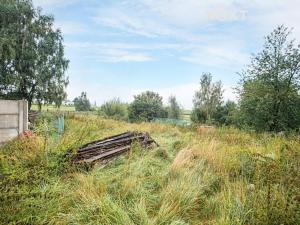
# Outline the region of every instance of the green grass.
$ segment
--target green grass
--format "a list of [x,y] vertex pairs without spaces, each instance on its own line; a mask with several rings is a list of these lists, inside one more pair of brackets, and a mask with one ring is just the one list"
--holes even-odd
[[[262,224],[300,224],[299,207],[299,184],[300,144],[298,138],[291,136],[287,138],[266,134],[259,135],[240,131],[232,128],[217,129],[213,132],[199,133],[195,130],[151,123],[133,124],[119,121],[109,120],[94,116],[73,115],[66,119],[66,131],[59,142],[41,134],[33,138],[15,140],[0,149],[0,223],[5,224],[128,224],[148,225],[222,224]],[[147,131],[161,146],[145,152],[135,145],[130,153],[119,158],[103,168],[98,166],[88,171],[78,168],[63,160],[65,152],[69,149],[75,149],[82,144],[97,139],[123,132],[129,130]],[[38,130],[43,131],[42,123]]]

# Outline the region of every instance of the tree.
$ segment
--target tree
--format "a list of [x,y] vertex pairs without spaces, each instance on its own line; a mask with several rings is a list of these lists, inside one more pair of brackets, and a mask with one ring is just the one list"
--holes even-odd
[[169,98],[168,114],[168,118],[175,119],[179,119],[180,117],[181,110],[179,105],[175,96],[171,95]]
[[[194,122],[203,122],[204,117],[205,119],[204,123],[205,122],[211,122],[211,119],[217,108],[219,106],[222,104],[222,95],[223,93],[221,81],[219,81],[215,83],[212,82],[212,75],[209,73],[204,73],[201,78],[200,81],[200,88],[195,94],[193,102],[194,102],[194,110],[193,108],[194,113],[192,113]],[[197,116],[201,116],[201,118],[197,118]]]
[[127,104],[121,102],[119,98],[116,98],[106,102],[102,105],[100,110],[104,113],[104,115],[110,118],[120,120],[128,120],[128,109]]
[[75,98],[73,102],[74,102],[75,110],[78,111],[90,111],[91,109],[91,105],[89,100],[88,100],[86,92],[82,92],[81,95],[81,96]]
[[164,113],[163,105],[162,101],[162,97],[157,93],[149,91],[145,91],[147,92],[144,92],[139,95],[134,96],[134,101],[130,104],[129,109],[129,119],[132,121],[151,121],[153,118],[158,117],[162,117]]
[[224,105],[221,105],[217,107],[213,117],[214,122],[219,125],[233,125],[235,122],[235,114],[237,105],[235,102],[231,101],[227,101]]
[[53,30],[54,17],[42,15],[41,9],[35,9],[32,4],[31,0],[7,0],[0,3],[0,93],[0,97],[7,99],[26,99],[30,106],[35,99],[41,107],[41,103],[54,103],[59,107],[66,96],[65,89],[68,83],[68,78],[64,75],[69,62],[64,56],[63,38],[60,30]]
[[278,26],[272,33],[265,38],[265,42],[263,50],[253,57],[251,64],[241,73],[240,104],[240,114],[245,125],[249,126],[258,131],[280,131],[299,128],[300,122],[300,98],[299,94],[300,88],[300,45],[295,46],[295,41],[288,38],[291,33],[289,29],[283,26]]
[[190,118],[193,123],[205,123],[207,120],[207,115],[206,111],[203,110],[205,109],[199,108],[194,108],[191,113]]

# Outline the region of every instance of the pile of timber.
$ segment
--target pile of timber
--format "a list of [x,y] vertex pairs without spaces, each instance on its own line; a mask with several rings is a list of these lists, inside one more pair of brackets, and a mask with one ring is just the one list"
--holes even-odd
[[81,162],[87,163],[106,162],[120,155],[125,153],[130,150],[133,143],[138,143],[144,148],[151,147],[154,143],[157,147],[159,145],[150,137],[148,133],[132,132],[127,132],[121,134],[109,137],[104,139],[91,142],[86,144],[82,146],[77,150],[75,155],[72,161],[75,163],[83,163]]

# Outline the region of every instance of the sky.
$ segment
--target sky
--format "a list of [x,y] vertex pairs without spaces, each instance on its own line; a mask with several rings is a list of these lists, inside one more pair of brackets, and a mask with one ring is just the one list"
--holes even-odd
[[211,72],[214,81],[222,80],[225,100],[237,100],[234,90],[240,78],[238,74],[250,63],[252,55],[262,50],[264,39],[275,27],[282,24],[293,29],[293,37],[300,41],[300,0],[162,0],[42,0],[33,0],[35,7],[41,7],[44,13],[53,15],[55,19],[54,26],[62,31],[64,37],[65,55],[71,61],[67,72],[70,82],[67,89],[68,99],[72,100],[83,91],[87,92],[88,97],[93,104],[99,105],[115,97],[119,97],[122,101],[129,102],[133,100],[133,96],[147,90],[158,92],[164,99],[165,104],[170,95],[175,95],[183,108],[191,109],[195,91],[199,88],[199,81],[203,72]]

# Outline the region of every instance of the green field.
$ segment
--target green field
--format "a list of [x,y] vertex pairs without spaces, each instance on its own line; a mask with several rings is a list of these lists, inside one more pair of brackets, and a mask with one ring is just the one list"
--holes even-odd
[[[221,225],[274,224],[300,224],[299,210],[300,176],[299,170],[300,158],[300,144],[298,138],[291,136],[287,138],[268,134],[253,134],[230,128],[211,130],[181,128],[173,126],[150,123],[134,124],[105,119],[95,116],[73,115],[66,119],[66,133],[58,140],[44,134],[44,122],[36,127],[36,137],[16,139],[0,149],[0,224],[97,224],[101,225],[118,224],[156,225],[217,224]],[[144,152],[139,146],[134,146],[130,153],[119,158],[105,167],[97,166],[89,170],[75,166],[63,159],[67,150],[74,149],[87,142],[123,132],[130,130],[147,131],[161,146]]]

